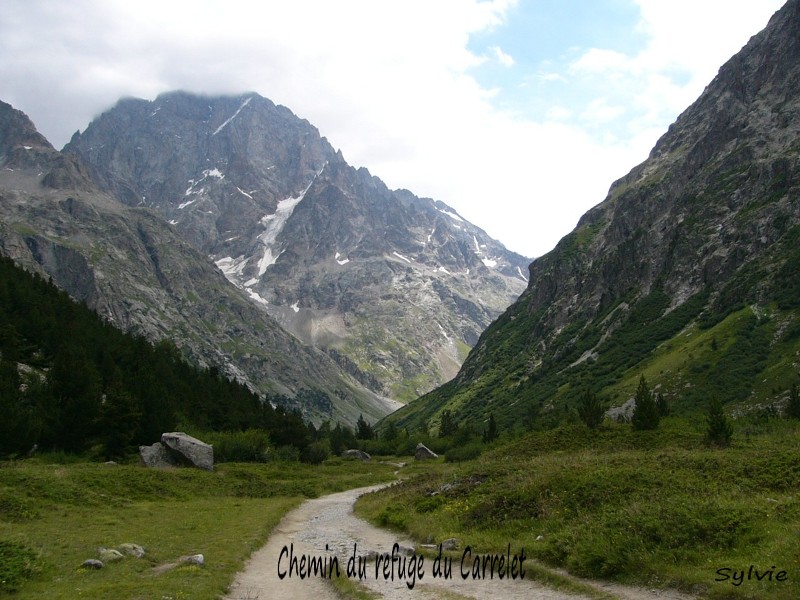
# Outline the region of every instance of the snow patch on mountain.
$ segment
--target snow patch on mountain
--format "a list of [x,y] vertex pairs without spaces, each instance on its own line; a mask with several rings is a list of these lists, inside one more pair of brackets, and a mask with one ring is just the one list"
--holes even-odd
[[248,97],[242,104],[235,113],[218,127],[212,134],[212,137],[216,135],[221,131],[232,121],[236,118],[245,107],[249,104],[253,97]]

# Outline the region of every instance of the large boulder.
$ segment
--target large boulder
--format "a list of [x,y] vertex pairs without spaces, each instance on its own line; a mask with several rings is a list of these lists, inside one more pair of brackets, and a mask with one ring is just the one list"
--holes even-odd
[[350,458],[357,459],[363,461],[371,461],[371,456],[367,453],[359,449],[349,449],[342,452],[341,456],[344,458]]
[[161,442],[157,442],[149,446],[140,446],[139,451],[141,460],[144,465],[149,468],[163,468],[177,466],[178,462]]
[[212,446],[182,432],[171,432],[169,433],[163,433],[161,437],[161,443],[168,448],[171,452],[179,461],[203,469],[211,471],[214,463],[213,450]]
[[416,446],[415,455],[415,459],[420,460],[433,459],[438,458],[438,455],[434,452],[421,443]]

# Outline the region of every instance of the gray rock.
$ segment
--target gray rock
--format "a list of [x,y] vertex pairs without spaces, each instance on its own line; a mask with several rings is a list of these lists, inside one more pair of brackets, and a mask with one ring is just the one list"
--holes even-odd
[[456,550],[458,547],[458,542],[456,538],[450,538],[443,541],[441,545],[443,550],[448,551]]
[[180,461],[205,470],[213,470],[214,461],[213,450],[212,446],[182,432],[171,432],[162,434],[161,441]]
[[124,559],[124,555],[116,549],[112,549],[101,547],[97,549],[100,560],[106,563],[111,562],[119,561]]
[[141,558],[145,556],[145,549],[141,546],[137,544],[131,543],[126,543],[119,546],[118,549],[121,553],[128,556],[132,556],[136,558]]
[[421,443],[418,443],[415,450],[415,459],[420,460],[433,459],[438,458],[438,455],[434,452]]
[[350,449],[342,452],[341,456],[344,458],[351,458],[360,460],[367,461],[371,460],[371,456],[367,453],[358,449]]
[[139,452],[141,461],[147,468],[164,468],[173,466],[177,466],[178,463],[165,446],[158,441],[150,446],[139,446]]
[[197,554],[193,555],[182,556],[179,560],[179,563],[184,564],[189,564],[194,565],[203,566],[205,562],[203,554]]
[[105,566],[103,562],[99,560],[95,559],[87,559],[82,563],[81,567],[88,569],[101,569]]

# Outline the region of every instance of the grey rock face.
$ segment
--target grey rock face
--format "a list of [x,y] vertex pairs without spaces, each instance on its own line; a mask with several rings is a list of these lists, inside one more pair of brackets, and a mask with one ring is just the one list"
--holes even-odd
[[173,456],[177,457],[183,462],[199,468],[212,471],[214,463],[213,447],[197,439],[182,432],[163,433],[161,439],[161,443],[168,448]]
[[133,206],[145,205],[158,211],[196,248],[213,259],[226,276],[298,338],[330,354],[352,377],[384,396],[407,401],[452,377],[483,329],[513,301],[526,286],[528,259],[509,251],[443,203],[388,188],[365,169],[353,169],[309,123],[256,94],[211,98],[171,92],[152,101],[123,100],[71,140],[65,151],[79,155],[103,186]]
[[178,465],[177,461],[162,443],[157,442],[149,446],[139,446],[139,452],[142,463],[149,468],[164,468]]

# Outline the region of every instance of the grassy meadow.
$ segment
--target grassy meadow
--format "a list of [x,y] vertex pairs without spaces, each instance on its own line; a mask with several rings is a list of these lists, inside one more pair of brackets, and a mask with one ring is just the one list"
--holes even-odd
[[[219,464],[213,473],[190,469],[148,470],[137,465],[88,463],[54,464],[46,456],[31,460],[0,463],[0,598],[64,600],[83,598],[94,600],[211,600],[222,595],[251,552],[262,545],[283,514],[306,498],[392,479],[395,466],[334,459],[316,467],[295,462],[260,464]],[[98,557],[98,547],[114,548],[130,542],[146,547],[144,558],[128,557],[98,570],[80,568],[84,560]],[[183,565],[159,574],[159,568],[191,554],[204,554],[204,566]]]
[[567,425],[553,430],[526,434],[465,463],[439,463],[399,485],[361,498],[356,506],[357,513],[378,525],[407,532],[419,541],[437,543],[453,536],[479,553],[524,547],[529,556],[549,566],[566,568],[570,574],[654,587],[674,587],[708,598],[789,600],[800,597],[800,422],[777,419],[754,422],[737,421],[731,447],[721,448],[706,446],[702,424],[668,416],[655,431],[634,431],[629,425],[609,423],[594,431],[580,425]]

